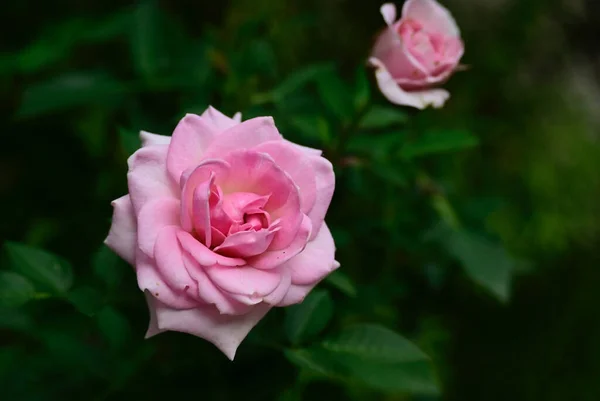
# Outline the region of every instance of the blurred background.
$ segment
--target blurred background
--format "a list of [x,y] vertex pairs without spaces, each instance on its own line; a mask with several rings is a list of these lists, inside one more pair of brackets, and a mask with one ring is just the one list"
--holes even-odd
[[[6,244],[0,269],[19,271],[18,243],[61,256],[62,277],[39,276],[27,299],[5,300],[0,309],[0,398],[7,401],[196,398],[207,400],[304,400],[595,401],[600,399],[600,201],[600,62],[597,39],[600,35],[600,3],[594,0],[444,0],[460,26],[467,49],[462,63],[469,65],[446,85],[452,96],[444,109],[419,112],[389,105],[378,92],[365,62],[376,34],[384,25],[378,10],[381,2],[352,0],[307,0],[149,1],[126,5],[116,0],[35,2],[25,0],[2,5],[0,72],[2,135],[0,149],[0,241]],[[431,359],[431,376],[392,375],[387,382],[373,371],[340,378],[310,361],[300,362],[282,327],[291,312],[276,309],[253,331],[232,363],[204,340],[178,333],[167,333],[144,341],[148,315],[132,269],[101,246],[110,225],[112,200],[126,193],[126,159],[139,145],[138,130],[168,135],[185,112],[200,113],[210,104],[229,115],[241,110],[245,118],[270,114],[287,139],[322,149],[336,167],[337,189],[327,220],[336,240],[341,273],[320,285],[334,314],[319,338],[333,334],[352,322],[380,323],[415,342]],[[44,280],[52,281],[55,292],[44,289]]]

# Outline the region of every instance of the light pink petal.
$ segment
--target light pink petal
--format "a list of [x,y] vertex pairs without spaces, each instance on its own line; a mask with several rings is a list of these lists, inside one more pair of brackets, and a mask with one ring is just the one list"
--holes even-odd
[[396,20],[396,8],[394,4],[392,3],[385,3],[380,7],[380,11],[384,20],[385,21],[387,25],[393,25]]
[[166,145],[170,144],[171,138],[170,136],[166,136],[155,134],[148,132],[144,131],[140,131],[140,137],[143,147],[157,145]]
[[135,260],[135,256],[137,244],[137,225],[135,216],[129,195],[125,195],[111,202],[113,209],[112,224],[108,235],[104,242],[109,247],[118,255],[130,264],[134,266]]
[[275,270],[262,270],[256,269],[250,266],[232,267],[216,266],[207,267],[205,271],[210,279],[220,288],[228,293],[244,295],[254,298],[261,298],[271,293],[277,288],[281,281],[281,273]]
[[210,105],[204,112],[200,117],[207,119],[216,129],[219,132],[223,131],[236,125],[240,123],[241,119],[241,113],[236,113],[233,118],[228,117]]
[[162,229],[157,236],[154,254],[157,270],[169,287],[177,291],[186,291],[190,294],[197,294],[198,291],[196,282],[190,276],[185,266],[183,259],[183,251],[178,239],[177,234],[182,231],[180,227],[170,226]]
[[186,252],[183,252],[183,260],[187,270],[192,278],[196,281],[198,290],[197,296],[206,303],[214,305],[218,309],[221,314],[238,315],[248,313],[250,309],[249,305],[240,302],[228,294],[226,294],[211,281],[206,274],[203,267],[197,262],[193,256]]
[[265,229],[261,229],[257,231],[242,231],[234,233],[226,237],[222,244],[215,248],[214,250],[220,254],[236,258],[244,258],[254,256],[262,253],[266,251],[273,240],[275,233],[271,230]]
[[294,148],[299,150],[303,152],[305,155],[309,155],[318,156],[322,155],[322,151],[321,150],[312,148],[294,143],[283,138],[283,142],[294,147]]
[[213,141],[218,132],[211,122],[199,116],[192,114],[187,114],[178,124],[173,133],[167,157],[167,169],[171,177],[175,182],[179,182],[182,173],[186,170],[197,166],[202,158],[206,150]]
[[460,36],[460,31],[454,19],[449,11],[435,0],[406,0],[403,6],[402,15],[402,19],[412,19],[418,21],[427,29],[433,32],[439,32],[448,36],[452,36],[456,37]]
[[154,249],[157,237],[162,228],[169,226],[179,226],[179,214],[180,208],[178,200],[170,198],[159,198],[146,203],[138,215],[138,246],[147,256],[154,257]]
[[129,171],[127,175],[129,192],[134,209],[138,214],[144,204],[150,200],[158,198],[178,198],[176,187],[169,177],[165,168],[168,146],[166,145],[153,145],[144,147],[135,152],[128,160]]
[[318,234],[313,241],[309,242],[302,252],[284,264],[281,268],[292,270],[292,283],[303,285],[313,284],[321,280],[339,266],[334,258],[335,252],[335,245],[331,234],[326,224],[323,224]]
[[282,141],[275,141],[261,144],[254,148],[255,151],[267,153],[274,160],[276,165],[288,174],[289,174],[299,191],[301,204],[301,212],[306,213],[313,207],[316,196],[316,189],[315,174],[310,161],[310,158],[305,156],[303,152],[289,145]]
[[384,65],[378,59],[372,58],[368,61],[376,68],[376,79],[380,90],[385,97],[391,102],[395,104],[414,107],[420,109],[424,109],[429,106],[436,108],[442,107],[451,94],[442,89],[432,89],[417,91],[405,92],[392,77]]
[[279,286],[271,293],[265,297],[263,301],[268,304],[273,305],[278,305],[285,297],[289,291],[291,286],[291,273],[288,269],[283,269],[281,275],[281,280]]
[[326,159],[322,157],[312,157],[311,159],[313,168],[315,172],[316,182],[316,195],[315,204],[308,214],[312,224],[312,232],[309,240],[313,240],[318,234],[332,199],[335,187],[335,176],[332,164]]
[[234,192],[224,197],[223,208],[224,212],[234,221],[240,223],[243,219],[244,215],[248,210],[261,209],[266,205],[269,199],[270,195],[263,195],[247,192]]
[[287,248],[275,251],[267,251],[254,257],[247,259],[248,264],[259,269],[271,269],[281,265],[301,252],[305,247],[311,233],[312,225],[311,221],[307,216],[303,216],[302,224],[295,239],[293,241]]
[[186,309],[198,306],[198,301],[193,298],[197,294],[189,292],[189,289],[183,290],[176,290],[167,285],[166,280],[159,274],[155,260],[149,257],[142,252],[138,250],[136,257],[136,270],[138,285],[142,291],[148,291],[154,298],[158,299],[176,309]]
[[220,133],[211,144],[209,148],[204,155],[203,158],[223,157],[230,152],[237,149],[250,149],[264,142],[276,140],[280,140],[281,136],[278,131],[271,117],[257,117],[243,122],[234,126],[231,128]]
[[[209,202],[210,194],[215,177],[228,175],[229,166],[225,161],[210,159],[204,161],[193,169],[188,170],[181,175],[181,216],[181,224],[184,230],[189,231],[195,228],[204,241],[210,237],[210,219]],[[193,208],[203,208],[203,210],[197,209],[198,215]]]
[[157,320],[157,327],[161,330],[177,331],[192,334],[209,341],[222,351],[229,359],[233,361],[237,349],[252,328],[264,317],[271,307],[270,305],[262,304],[256,306],[247,314],[237,316],[221,315],[215,307],[210,306],[186,310],[174,310],[153,299]]
[[270,214],[272,221],[281,219],[280,229],[273,239],[269,249],[276,250],[287,247],[294,239],[302,221],[302,213],[300,209],[300,197],[299,192],[291,177],[280,168],[269,155],[252,151],[233,151],[225,158],[231,166],[230,174],[226,182],[220,183],[224,193],[237,192],[245,192],[271,196],[263,209]]
[[284,307],[296,304],[303,302],[305,298],[316,285],[316,283],[309,285],[303,285],[291,284],[286,294],[275,306]]
[[217,254],[198,241],[190,234],[180,230],[178,237],[183,248],[202,266],[210,266],[217,264],[230,267],[237,266],[241,266],[247,263],[243,259],[235,258],[231,258]]

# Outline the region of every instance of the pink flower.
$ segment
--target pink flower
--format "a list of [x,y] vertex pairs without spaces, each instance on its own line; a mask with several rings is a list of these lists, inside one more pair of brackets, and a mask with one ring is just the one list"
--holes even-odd
[[430,105],[436,108],[442,107],[450,95],[446,90],[431,88],[446,81],[457,68],[464,51],[459,29],[449,11],[434,0],[407,0],[404,4],[401,18],[396,21],[396,7],[390,3],[383,4],[380,10],[388,27],[379,36],[372,51],[369,63],[376,68],[376,80],[383,95],[392,103],[423,109]]
[[210,106],[201,116],[188,114],[179,122],[171,137],[141,132],[143,147],[129,157],[128,194],[112,202],[114,209],[112,226],[105,243],[135,268],[140,289],[145,292],[151,316],[147,337],[169,330],[190,333],[212,342],[231,359],[245,336],[273,306],[285,306],[301,302],[314,286],[339,265],[334,259],[335,246],[330,232],[323,220],[333,195],[335,180],[331,163],[321,156],[321,151],[297,145],[282,138],[271,117],[260,117],[242,122],[239,112],[232,120]]

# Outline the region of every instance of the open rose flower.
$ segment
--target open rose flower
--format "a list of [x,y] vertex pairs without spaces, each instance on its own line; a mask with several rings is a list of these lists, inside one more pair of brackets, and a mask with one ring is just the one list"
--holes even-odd
[[239,114],[232,119],[211,107],[200,116],[188,114],[179,123],[170,137],[141,132],[142,147],[128,159],[128,194],[112,202],[114,209],[112,226],[105,243],[135,268],[140,289],[145,292],[151,316],[147,337],[169,330],[190,333],[212,342],[232,360],[242,340],[271,307],[299,303],[316,284],[340,265],[334,259],[334,241],[324,219],[334,191],[334,175],[331,163],[321,156],[320,151],[298,145],[283,139],[270,117],[259,117],[242,122]]
[[449,11],[434,0],[407,0],[404,4],[401,18],[396,21],[396,7],[390,3],[383,4],[380,11],[388,26],[379,36],[372,51],[369,63],[376,68],[376,80],[383,95],[392,103],[423,109],[430,105],[437,108],[442,107],[450,95],[446,90],[433,88],[447,80],[457,68],[464,51],[459,29]]

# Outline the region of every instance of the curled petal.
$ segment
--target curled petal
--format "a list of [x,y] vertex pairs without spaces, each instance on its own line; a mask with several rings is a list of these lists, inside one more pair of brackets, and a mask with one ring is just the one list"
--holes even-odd
[[179,226],[179,214],[180,208],[178,200],[170,198],[159,198],[147,202],[139,213],[138,218],[138,246],[144,253],[150,257],[154,257],[154,251],[157,237],[159,233],[164,227],[171,226]]
[[323,152],[321,150],[312,148],[294,143],[283,138],[283,142],[289,145],[290,145],[296,149],[302,151],[305,155],[320,156],[321,156]]
[[384,20],[388,26],[394,24],[396,20],[396,13],[397,13],[395,5],[392,3],[385,3],[380,7],[380,11]]
[[144,131],[140,131],[140,136],[141,142],[143,147],[157,145],[166,145],[170,144],[171,138],[170,136],[166,136],[155,134],[148,132]]
[[243,258],[258,255],[266,251],[273,240],[275,234],[275,230],[265,229],[261,229],[257,231],[241,231],[231,234],[225,238],[222,244],[215,248],[215,251],[228,256],[239,258]]
[[209,148],[204,155],[204,158],[222,157],[234,150],[241,149],[250,149],[264,142],[276,140],[280,140],[281,136],[278,131],[271,117],[257,117],[243,122],[228,129],[219,134],[211,144]]
[[275,306],[282,307],[288,306],[296,304],[303,302],[305,298],[316,285],[316,284],[305,285],[291,284],[286,294]]
[[237,316],[221,315],[213,305],[186,310],[175,310],[153,299],[153,306],[156,316],[156,325],[159,330],[169,330],[187,333],[203,338],[211,342],[225,354],[229,359],[233,361],[237,349],[252,328],[264,317],[271,307],[270,305],[262,304],[253,307],[249,313]]
[[108,235],[104,242],[111,249],[122,258],[133,266],[135,262],[135,256],[137,244],[137,225],[135,216],[129,194],[117,199],[112,202],[113,210],[112,224]]
[[403,4],[402,15],[402,19],[410,19],[418,21],[427,29],[437,32],[443,33],[444,35],[457,37],[460,36],[460,31],[454,19],[449,11],[435,0],[408,0]]
[[181,176],[184,171],[190,168],[197,166],[203,155],[218,133],[217,128],[213,124],[202,117],[192,114],[187,114],[178,124],[173,133],[166,162],[167,169],[174,182],[179,182]]
[[335,176],[332,164],[326,159],[322,157],[312,157],[311,160],[316,179],[316,199],[313,207],[307,214],[311,221],[312,225],[312,231],[310,240],[314,239],[319,232],[324,219],[332,199],[335,188]]
[[208,276],[217,286],[228,293],[244,295],[254,298],[261,298],[271,293],[277,288],[281,281],[281,273],[275,270],[259,270],[250,266],[232,267],[227,267],[215,265],[205,269]]
[[241,113],[236,113],[233,118],[231,118],[225,115],[218,110],[211,106],[210,106],[203,112],[204,113],[200,116],[210,122],[219,133],[240,123],[241,119]]
[[302,223],[296,237],[288,247],[281,250],[264,252],[259,255],[247,259],[248,264],[259,269],[271,269],[281,265],[303,251],[311,234],[312,224],[310,220],[307,216],[303,216]]
[[135,152],[128,160],[129,171],[127,175],[129,192],[134,209],[138,214],[144,204],[150,200],[158,198],[178,198],[175,185],[168,176],[165,167],[168,145],[153,145],[144,147]]
[[370,58],[369,61],[376,69],[376,79],[380,90],[385,97],[391,102],[395,104],[414,107],[419,109],[423,109],[429,106],[436,108],[442,107],[450,96],[449,92],[442,89],[432,89],[408,92],[403,90],[399,85],[392,77],[383,63],[375,58]]
[[264,302],[271,305],[278,305],[285,297],[289,291],[291,286],[291,271],[283,269],[281,273],[281,280],[277,288],[263,299]]
[[292,273],[292,283],[295,284],[305,285],[317,283],[340,265],[334,260],[335,248],[334,241],[326,224],[323,224],[318,234],[315,239],[308,243],[304,250],[299,254],[280,267],[283,269],[290,269]]
[[147,291],[151,294],[153,298],[158,299],[173,308],[178,309],[186,309],[198,306],[198,301],[193,298],[197,294],[189,292],[189,289],[181,290],[177,290],[170,287],[159,273],[156,264],[155,260],[149,257],[142,252],[138,250],[136,257],[136,270],[138,285],[142,291]]
[[184,231],[178,232],[178,237],[181,245],[201,266],[211,266],[217,264],[230,267],[246,265],[245,259],[233,258],[220,255],[214,252],[198,241],[190,234]]
[[162,229],[157,237],[155,248],[155,260],[157,269],[159,273],[170,287],[177,291],[185,291],[191,294],[197,294],[197,287],[196,283],[190,276],[185,266],[183,259],[183,250],[178,239],[177,234],[182,231],[180,227],[170,226]]
[[301,212],[306,213],[312,209],[315,202],[316,194],[316,190],[315,173],[312,167],[310,160],[302,151],[298,150],[282,141],[273,141],[261,144],[254,148],[255,151],[267,153],[274,160],[275,164],[289,175],[299,190],[301,205]]

